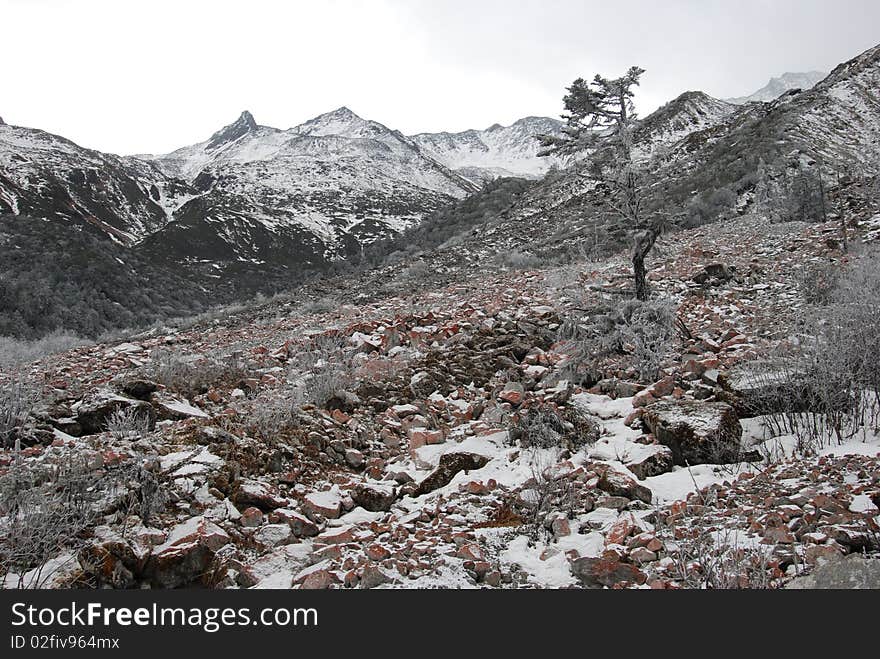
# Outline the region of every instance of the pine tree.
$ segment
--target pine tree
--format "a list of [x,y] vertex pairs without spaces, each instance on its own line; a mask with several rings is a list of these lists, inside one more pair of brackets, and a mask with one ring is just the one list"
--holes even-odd
[[636,123],[636,116],[632,99],[644,70],[638,67],[631,67],[623,78],[609,79],[597,74],[589,84],[582,78],[576,79],[563,99],[566,113],[562,116],[566,123],[561,136],[546,135],[538,136],[544,148],[540,154],[575,157],[585,153],[587,160],[586,176],[604,184],[611,192],[611,207],[625,223],[633,245],[632,258],[636,297],[641,301],[650,297],[645,261],[661,232],[661,223],[644,217],[638,172],[633,161],[633,134]]

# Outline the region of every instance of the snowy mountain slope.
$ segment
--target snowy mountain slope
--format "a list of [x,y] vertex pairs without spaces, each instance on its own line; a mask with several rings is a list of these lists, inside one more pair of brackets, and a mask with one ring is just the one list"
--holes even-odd
[[785,73],[779,77],[773,78],[762,88],[751,95],[724,100],[728,103],[741,105],[753,102],[769,102],[774,100],[794,89],[806,90],[810,89],[826,77],[827,73],[816,71],[801,73]]
[[688,91],[660,108],[644,119],[637,127],[634,140],[635,144],[634,155],[637,161],[646,161],[659,156],[667,156],[678,146],[682,145],[691,135],[712,130],[725,125],[729,118],[739,110],[736,106],[714,98],[700,91]]
[[9,125],[0,123],[0,212],[38,217],[65,218],[74,222],[84,222],[100,228],[115,240],[124,244],[137,243],[169,222],[175,209],[195,193],[188,185],[164,174],[155,164],[82,148],[71,141],[40,130]]
[[541,178],[553,164],[559,164],[555,158],[538,158],[539,146],[535,136],[541,134],[558,134],[563,124],[558,120],[541,117],[526,117],[505,128],[497,124],[485,130],[470,130],[458,133],[424,133],[412,136],[412,140],[424,151],[446,166],[475,181],[481,182],[504,176],[516,176],[528,178]]
[[811,156],[818,155],[830,163],[852,164],[873,173],[880,171],[880,46],[876,46],[857,57],[835,68],[830,75],[810,90],[794,96],[788,103],[781,103],[778,111],[787,115],[793,124],[792,137],[809,150]]
[[245,262],[256,264],[268,262],[317,268],[333,259],[358,250],[360,246],[397,233],[439,207],[476,191],[474,185],[424,154],[409,138],[376,122],[366,120],[344,107],[287,130],[259,126],[248,112],[204,142],[155,158],[154,162],[168,174],[183,177],[202,193],[177,210],[174,223],[152,237],[149,244],[171,246],[156,250],[184,261]]
[[[640,121],[635,130],[635,147],[644,189],[644,210],[680,219],[685,224],[696,225],[729,218],[748,210],[758,176],[783,184],[796,168],[814,174],[823,166],[827,181],[833,181],[837,166],[845,172],[880,174],[880,45],[843,64],[811,90],[791,92],[770,103],[755,103],[737,106],[694,91],[684,94]],[[624,248],[627,240],[616,229],[617,216],[609,211],[605,189],[586,176],[577,163],[555,175],[546,177],[515,198],[511,206],[495,216],[481,220],[479,245],[461,240],[462,247],[452,245],[447,256],[452,263],[467,260],[476,263],[518,250],[549,259],[564,251]]]

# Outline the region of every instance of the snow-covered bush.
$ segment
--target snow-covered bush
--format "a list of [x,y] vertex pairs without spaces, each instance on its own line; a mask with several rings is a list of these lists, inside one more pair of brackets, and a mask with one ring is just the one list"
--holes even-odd
[[559,330],[558,339],[565,344],[564,350],[569,356],[567,375],[580,381],[587,379],[598,380],[602,378],[601,365],[604,360],[614,357],[636,370],[639,380],[652,383],[658,379],[663,361],[673,346],[676,335],[675,328],[676,314],[674,305],[666,300],[653,300],[645,302],[630,299],[609,307],[584,310],[564,318]]
[[15,432],[26,420],[33,404],[33,394],[17,380],[12,380],[0,384],[0,447],[11,447],[14,441]]
[[829,295],[826,306],[812,309],[806,319],[807,335],[794,346],[768,362],[752,378],[750,389],[759,393],[752,403],[756,413],[765,413],[774,435],[791,434],[797,438],[797,447],[801,452],[810,453],[833,441],[840,443],[867,429],[880,430],[880,268],[876,252],[865,255],[850,268],[841,272],[836,287]]
[[124,439],[129,438],[133,435],[137,437],[143,437],[149,433],[150,423],[150,419],[136,407],[125,407],[117,409],[111,413],[107,420],[106,425],[107,430],[117,439]]
[[568,407],[561,409],[545,406],[520,410],[514,416],[508,432],[509,439],[524,448],[561,448],[576,452],[585,446],[593,444],[599,439],[599,425],[583,412],[573,407]]
[[187,354],[177,350],[163,349],[154,352],[151,356],[152,366],[145,375],[173,391],[189,398],[207,392],[210,388],[220,386],[237,386],[241,380],[249,377],[250,372],[239,354],[226,355],[216,354]]

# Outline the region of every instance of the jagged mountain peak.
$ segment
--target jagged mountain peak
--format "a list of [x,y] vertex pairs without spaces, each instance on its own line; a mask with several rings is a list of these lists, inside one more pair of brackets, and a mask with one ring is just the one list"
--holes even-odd
[[742,105],[753,102],[771,102],[788,92],[795,89],[804,90],[810,89],[825,78],[827,74],[819,71],[811,71],[809,72],[787,72],[778,77],[771,78],[765,86],[751,95],[727,99],[726,102],[738,105]]
[[6,125],[4,120],[3,119],[1,115],[0,117],[0,125]]
[[237,140],[259,128],[253,116],[249,111],[245,110],[241,114],[236,121],[216,132],[208,141],[205,147],[205,151],[212,151]]
[[301,134],[315,137],[336,136],[351,138],[373,138],[379,135],[393,132],[389,128],[377,122],[364,119],[346,106],[342,106],[332,111],[321,114],[298,126],[294,127],[292,131]]

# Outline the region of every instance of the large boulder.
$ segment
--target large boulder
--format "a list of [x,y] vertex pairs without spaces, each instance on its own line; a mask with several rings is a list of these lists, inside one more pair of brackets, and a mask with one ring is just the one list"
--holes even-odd
[[391,507],[397,498],[397,493],[395,489],[389,486],[360,483],[355,486],[351,493],[351,497],[355,504],[370,512],[382,512],[389,511]]
[[423,495],[448,485],[459,472],[481,469],[489,462],[488,458],[477,454],[469,453],[449,453],[440,457],[438,468],[420,483],[414,492],[415,496]]
[[194,517],[173,528],[165,543],[155,548],[146,569],[146,573],[155,586],[168,589],[202,583],[210,571],[216,552],[231,541],[229,535],[221,528],[203,517]]
[[98,391],[87,395],[80,402],[73,406],[73,410],[76,415],[76,422],[84,435],[98,434],[107,430],[107,424],[113,414],[119,410],[131,410],[146,420],[147,426],[151,430],[155,427],[156,419],[156,412],[150,404],[144,401],[129,398],[110,392]]
[[286,507],[289,503],[288,499],[275,493],[264,483],[250,479],[242,479],[239,483],[236,491],[233,496],[233,501],[240,506],[256,507],[262,510],[272,510]]
[[831,395],[826,391],[821,391],[822,377],[804,373],[782,372],[769,370],[765,373],[741,370],[719,378],[720,388],[716,389],[715,394],[717,398],[731,405],[741,419],[768,415],[800,413],[831,407],[835,409],[843,409],[852,402],[845,390],[836,391]]
[[115,589],[125,589],[135,587],[144,569],[151,550],[150,545],[133,538],[125,538],[107,526],[99,526],[94,529],[92,539],[80,549],[77,556],[80,567],[98,586],[109,586]]
[[794,579],[786,585],[786,589],[821,589],[825,590],[880,589],[880,560],[867,558],[857,554],[853,554],[848,557],[826,562],[818,567],[809,575]]
[[632,501],[637,499],[649,505],[652,501],[653,496],[650,489],[638,483],[629,476],[625,474],[608,467],[603,470],[598,481],[597,488],[615,497],[624,497]]
[[660,443],[671,448],[675,465],[722,464],[742,461],[741,441],[743,430],[735,410],[727,403],[696,401],[662,401],[644,408],[642,420]]
[[633,565],[611,558],[582,557],[573,561],[570,566],[572,574],[587,588],[600,588],[605,587],[612,588],[617,585],[625,584],[640,585],[646,583],[647,577],[643,572]]

